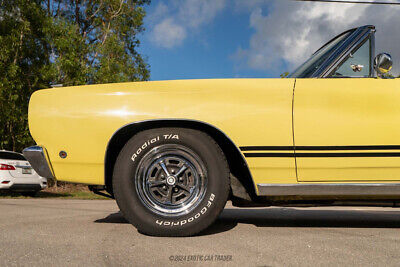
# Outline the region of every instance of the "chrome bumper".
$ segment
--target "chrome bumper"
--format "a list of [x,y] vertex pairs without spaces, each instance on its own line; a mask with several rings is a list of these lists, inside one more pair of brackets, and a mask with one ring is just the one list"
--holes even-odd
[[23,154],[27,160],[28,160],[34,170],[42,177],[54,179],[54,177],[51,170],[49,165],[46,159],[45,152],[44,148],[43,148],[39,146],[33,146],[24,149]]

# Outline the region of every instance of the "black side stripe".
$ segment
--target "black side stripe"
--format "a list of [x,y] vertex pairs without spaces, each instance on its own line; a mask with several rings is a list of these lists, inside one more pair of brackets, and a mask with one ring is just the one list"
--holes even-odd
[[294,150],[294,146],[248,146],[244,147],[240,147],[240,150],[243,151],[275,151],[279,150],[281,151],[290,150]]
[[356,146],[351,146],[295,146],[297,147],[291,146],[246,146],[240,147],[241,151],[291,151],[295,150],[310,151],[315,151],[338,150],[400,150],[400,145],[380,145],[360,146]]
[[245,157],[300,157],[308,158],[317,157],[400,157],[400,153],[390,152],[384,153],[386,152],[369,152],[371,153],[365,152],[367,153],[244,153]]

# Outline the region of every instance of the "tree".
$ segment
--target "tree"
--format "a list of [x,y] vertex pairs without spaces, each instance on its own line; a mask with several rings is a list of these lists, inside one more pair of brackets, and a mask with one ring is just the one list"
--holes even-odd
[[53,82],[68,85],[91,83],[124,82],[128,81],[149,80],[148,66],[143,58],[136,50],[140,43],[136,35],[143,30],[143,20],[145,12],[142,6],[149,3],[149,0],[55,0],[45,2],[44,7],[47,13],[53,20],[52,26],[49,30],[49,42],[51,46],[53,66],[56,76]]
[[1,5],[0,14],[0,125],[0,149],[21,150],[23,145],[32,142],[27,125],[27,109],[30,95],[37,89],[47,87],[49,79],[47,77],[49,69],[48,45],[46,41],[46,36],[43,30],[45,29],[48,21],[38,1],[0,1]]
[[19,151],[33,143],[28,130],[27,121],[27,109],[30,95],[36,90],[50,87],[51,84],[78,85],[85,84],[149,80],[149,66],[136,49],[140,43],[137,36],[143,30],[144,6],[150,0],[0,0],[0,149]]

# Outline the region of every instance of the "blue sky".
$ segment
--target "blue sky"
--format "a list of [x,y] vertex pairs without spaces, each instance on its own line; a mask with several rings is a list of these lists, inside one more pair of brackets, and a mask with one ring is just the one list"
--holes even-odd
[[144,24],[146,31],[140,36],[141,44],[139,51],[146,56],[151,67],[151,80],[168,80],[172,79],[254,77],[260,78],[277,77],[283,72],[292,70],[309,57],[311,53],[335,35],[350,28],[367,24],[375,24],[378,28],[378,49],[400,56],[397,46],[400,40],[400,30],[392,27],[400,22],[399,15],[400,8],[378,6],[313,3],[302,3],[285,0],[155,0],[146,8],[147,14]]

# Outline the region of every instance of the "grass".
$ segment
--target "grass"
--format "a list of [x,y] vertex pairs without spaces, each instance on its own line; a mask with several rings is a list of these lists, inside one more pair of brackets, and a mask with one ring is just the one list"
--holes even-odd
[[20,193],[16,192],[0,191],[0,198],[25,199],[31,199],[48,198],[71,199],[94,200],[105,200],[110,199],[96,194],[95,194],[90,191],[86,190],[76,190],[71,189],[65,190],[61,189],[56,191],[51,189],[46,189],[37,193],[35,197],[24,196]]

